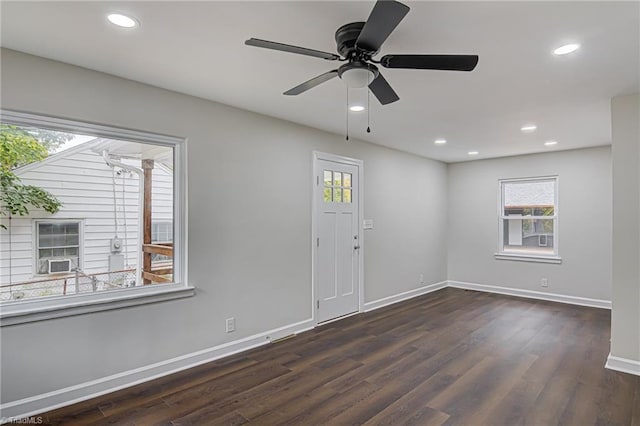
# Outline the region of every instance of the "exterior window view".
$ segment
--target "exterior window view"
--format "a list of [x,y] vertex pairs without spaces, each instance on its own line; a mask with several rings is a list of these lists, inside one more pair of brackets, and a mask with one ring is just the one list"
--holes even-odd
[[556,225],[557,217],[556,195],[557,177],[526,180],[504,180],[500,182],[501,192],[501,230],[502,236],[500,240],[502,252],[506,253],[550,256],[557,255],[557,244]]
[[324,202],[329,203],[333,202],[338,203],[352,203],[352,182],[351,184],[352,177],[350,173],[328,170],[323,170],[323,183],[324,181],[323,198]]
[[1,124],[0,165],[1,169],[0,216],[0,302],[113,290],[173,282],[173,267],[174,155],[172,147],[59,132],[50,130]]

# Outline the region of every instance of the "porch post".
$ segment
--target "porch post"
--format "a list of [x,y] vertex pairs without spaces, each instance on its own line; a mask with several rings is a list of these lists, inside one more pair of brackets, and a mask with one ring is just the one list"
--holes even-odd
[[[144,196],[143,215],[143,245],[151,244],[152,236],[152,171],[154,167],[154,160],[145,159],[141,161],[144,174],[144,181],[143,192]],[[148,253],[143,250],[143,284],[151,284],[152,281],[144,277],[144,272],[151,272],[152,254]]]

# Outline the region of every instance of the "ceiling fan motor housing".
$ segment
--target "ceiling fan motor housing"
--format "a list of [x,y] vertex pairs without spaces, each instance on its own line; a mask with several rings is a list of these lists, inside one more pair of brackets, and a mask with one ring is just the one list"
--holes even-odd
[[356,52],[356,48],[355,44],[366,22],[352,22],[354,23],[349,23],[342,26],[336,31],[335,36],[338,51],[343,57],[352,59]]

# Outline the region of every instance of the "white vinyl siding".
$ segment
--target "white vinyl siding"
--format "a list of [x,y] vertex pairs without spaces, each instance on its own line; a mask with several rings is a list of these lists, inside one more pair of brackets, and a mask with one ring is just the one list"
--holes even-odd
[[[9,284],[9,277],[15,283],[31,280],[37,277],[35,221],[56,219],[74,221],[83,220],[83,241],[81,267],[85,273],[108,272],[111,239],[115,236],[112,169],[106,165],[101,155],[90,151],[90,141],[87,149],[75,151],[67,156],[38,165],[31,165],[23,172],[17,171],[24,184],[38,186],[54,194],[63,204],[61,210],[53,215],[38,209],[32,209],[29,216],[11,218],[11,237],[8,230],[0,229],[0,284]],[[121,253],[126,256],[125,265],[134,265],[138,248],[138,175],[126,173],[115,176],[118,226],[118,235],[124,245]],[[153,220],[171,221],[173,204],[173,178],[169,169],[158,165],[153,170]],[[123,178],[124,182],[124,204],[123,199]]]

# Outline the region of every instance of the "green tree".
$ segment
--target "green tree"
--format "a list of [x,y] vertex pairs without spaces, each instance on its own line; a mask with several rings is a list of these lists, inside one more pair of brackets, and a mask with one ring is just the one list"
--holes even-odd
[[[31,185],[24,185],[14,171],[18,167],[42,160],[48,156],[48,147],[58,147],[67,140],[54,138],[56,131],[44,136],[51,143],[47,145],[40,143],[36,137],[39,129],[26,129],[15,126],[0,124],[0,216],[19,215],[28,215],[30,207],[41,208],[50,213],[56,213],[62,205],[54,195],[41,188]],[[0,222],[0,227],[6,229],[5,225]]]
[[47,149],[48,153],[54,153],[61,146],[72,139],[73,139],[74,135],[69,133],[30,127],[22,127],[21,129],[23,130],[34,138]]

